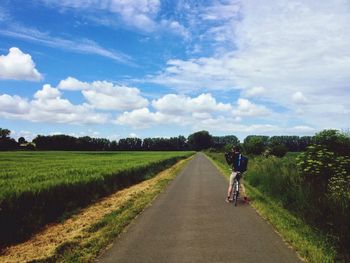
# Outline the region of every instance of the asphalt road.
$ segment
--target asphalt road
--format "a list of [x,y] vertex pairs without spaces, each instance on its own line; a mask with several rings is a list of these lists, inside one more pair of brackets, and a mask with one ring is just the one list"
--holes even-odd
[[223,262],[301,262],[294,251],[287,246],[268,223],[260,218],[253,208],[241,202],[235,207],[231,204],[227,204],[225,200],[228,182],[215,167],[203,154],[199,153],[188,164],[164,192],[160,194],[150,207],[145,210],[114,243],[110,248],[106,250],[96,262]]

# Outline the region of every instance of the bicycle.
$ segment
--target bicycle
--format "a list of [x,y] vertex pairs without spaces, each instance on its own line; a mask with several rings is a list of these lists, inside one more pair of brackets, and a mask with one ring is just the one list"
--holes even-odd
[[234,179],[233,183],[232,190],[231,194],[234,206],[237,206],[237,202],[239,195],[239,191],[240,181],[241,173],[237,173],[236,177]]

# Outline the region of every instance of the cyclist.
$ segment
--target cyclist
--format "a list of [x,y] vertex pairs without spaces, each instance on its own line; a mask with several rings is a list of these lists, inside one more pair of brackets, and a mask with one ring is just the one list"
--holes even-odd
[[[238,146],[233,146],[231,152],[227,153],[225,153],[225,157],[228,164],[231,165],[232,169],[232,174],[231,172],[230,178],[226,201],[227,202],[232,202],[231,195],[233,188],[234,179],[238,176],[240,176],[246,171],[247,167],[248,159],[241,154],[240,151],[240,147]],[[241,184],[241,191],[244,197],[244,201],[247,203],[249,201],[246,195],[246,193],[245,188],[243,184]]]

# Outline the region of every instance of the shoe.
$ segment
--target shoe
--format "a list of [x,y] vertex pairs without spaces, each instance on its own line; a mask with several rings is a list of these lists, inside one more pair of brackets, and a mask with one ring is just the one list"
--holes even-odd
[[244,202],[247,204],[249,204],[249,200],[250,201],[246,195],[244,198]]
[[230,203],[230,201],[229,197],[226,197],[225,200],[225,202]]

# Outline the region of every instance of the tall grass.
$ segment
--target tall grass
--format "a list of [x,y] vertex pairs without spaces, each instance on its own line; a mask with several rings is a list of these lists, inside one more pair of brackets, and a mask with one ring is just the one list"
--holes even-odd
[[298,171],[295,158],[295,155],[288,155],[282,158],[270,157],[256,157],[250,159],[249,168],[245,177],[245,180],[251,185],[260,190],[260,191],[273,197],[281,203],[286,208],[299,214],[311,208],[309,200],[310,194],[308,188],[304,185],[301,177]]

